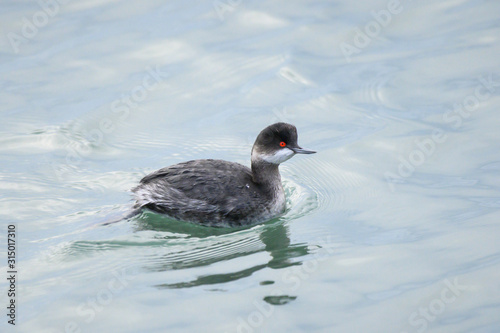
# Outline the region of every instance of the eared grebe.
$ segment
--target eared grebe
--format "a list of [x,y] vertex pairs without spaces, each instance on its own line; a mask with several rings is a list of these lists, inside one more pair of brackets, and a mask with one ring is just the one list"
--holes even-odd
[[135,209],[147,208],[153,211],[166,214],[175,219],[192,222],[208,226],[243,226],[265,221],[282,214],[285,209],[285,196],[278,168],[279,164],[289,159],[296,154],[311,154],[316,152],[298,147],[296,126],[285,123],[275,123],[262,130],[254,143],[251,154],[251,169],[238,163],[209,159],[189,161],[163,168],[144,177],[138,186],[132,190],[136,200]]

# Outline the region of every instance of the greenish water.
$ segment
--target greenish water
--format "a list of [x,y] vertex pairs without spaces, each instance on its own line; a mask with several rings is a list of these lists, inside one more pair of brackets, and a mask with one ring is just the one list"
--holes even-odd
[[[36,2],[5,2],[1,3],[0,74],[0,219],[3,232],[0,241],[2,332],[438,332],[495,332],[499,331],[500,225],[500,142],[498,110],[500,106],[500,4],[494,1],[301,1],[44,1]],[[319,152],[315,155],[297,156],[280,167],[287,195],[287,211],[282,217],[245,229],[218,229],[186,224],[149,212],[121,222],[106,224],[131,208],[130,189],[148,172],[179,162],[199,158],[218,158],[249,165],[251,146],[260,129],[279,120],[297,125],[300,145]],[[8,324],[8,308],[8,224],[16,227],[16,326]]]

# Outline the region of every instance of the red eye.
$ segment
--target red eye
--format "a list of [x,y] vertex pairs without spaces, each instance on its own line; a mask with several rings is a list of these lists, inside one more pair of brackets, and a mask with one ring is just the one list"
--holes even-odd
[[287,144],[283,141],[281,141],[280,144],[281,147],[285,147],[286,145]]

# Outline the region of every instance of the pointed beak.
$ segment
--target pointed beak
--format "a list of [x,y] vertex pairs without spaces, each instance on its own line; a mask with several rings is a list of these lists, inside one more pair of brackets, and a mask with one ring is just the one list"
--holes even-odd
[[289,147],[294,153],[301,154],[313,154],[317,152],[315,151],[309,150],[301,148],[302,147],[296,146],[298,147]]

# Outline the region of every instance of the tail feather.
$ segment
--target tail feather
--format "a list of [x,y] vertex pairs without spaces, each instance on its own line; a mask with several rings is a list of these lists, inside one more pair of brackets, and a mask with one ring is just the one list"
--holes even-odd
[[113,219],[107,221],[102,223],[101,225],[108,225],[122,221],[127,220],[141,213],[142,209],[143,208],[135,208],[121,216],[117,218]]

